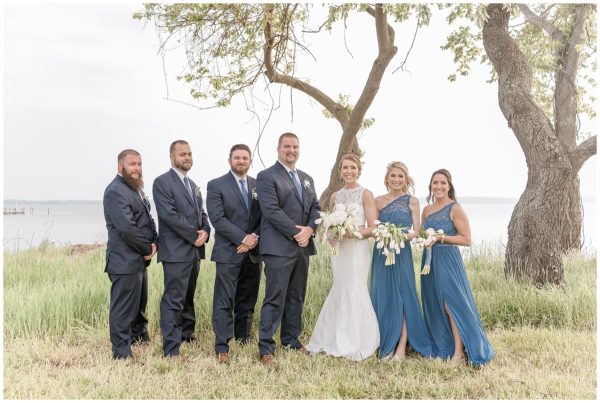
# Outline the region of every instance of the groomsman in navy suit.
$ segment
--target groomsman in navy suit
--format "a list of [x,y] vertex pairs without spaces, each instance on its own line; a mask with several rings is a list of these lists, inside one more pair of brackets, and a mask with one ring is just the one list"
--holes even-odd
[[306,289],[309,260],[309,256],[316,253],[313,237],[320,208],[315,191],[313,179],[307,174],[295,168],[300,152],[299,140],[295,134],[287,132],[281,135],[278,142],[278,161],[271,167],[259,173],[257,177],[257,189],[258,199],[262,213],[261,226],[261,239],[259,249],[265,264],[266,288],[260,317],[259,334],[259,348],[261,364],[272,367],[275,348],[274,334],[281,323],[280,339],[283,346],[292,348],[304,354],[309,354],[298,338],[302,330],[302,312]]
[[109,320],[109,327],[113,358],[122,359],[133,357],[131,347],[133,343],[150,341],[146,326],[148,321],[145,314],[148,297],[147,267],[157,250],[157,236],[155,224],[150,214],[150,205],[143,191],[142,164],[140,153],[128,148],[118,155],[118,174],[106,188],[103,200],[104,213],[108,235],[105,270],[111,282]]
[[200,262],[205,256],[205,243],[209,240],[210,228],[207,216],[203,208],[203,201],[199,188],[187,175],[193,164],[192,154],[189,144],[181,139],[171,143],[170,149],[171,169],[155,179],[153,186],[153,195],[157,211],[159,226],[158,247],[159,245],[158,261],[163,263],[164,281],[164,291],[160,305],[160,325],[163,338],[163,356],[179,356],[182,341],[190,342],[194,340],[195,318],[194,297]]
[[261,213],[256,194],[256,180],[247,175],[251,162],[251,152],[248,146],[243,144],[236,144],[231,148],[228,161],[232,170],[224,175],[208,182],[207,189],[207,207],[209,218],[216,232],[211,259],[216,262],[216,272],[213,301],[212,322],[215,335],[215,348],[218,364],[229,364],[229,341],[233,335],[241,344],[246,344],[249,340],[255,304],[257,300],[260,281],[260,258],[257,247],[259,238]]

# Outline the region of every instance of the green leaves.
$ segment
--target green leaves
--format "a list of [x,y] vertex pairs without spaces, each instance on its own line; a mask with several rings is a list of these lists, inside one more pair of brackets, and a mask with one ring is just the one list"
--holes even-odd
[[[539,106],[552,121],[554,112],[554,93],[556,74],[562,70],[560,57],[565,45],[552,38],[550,34],[539,26],[526,19],[516,4],[505,5],[510,11],[509,31],[533,69],[532,95]],[[448,80],[454,81],[460,76],[468,76],[471,64],[477,60],[490,66],[490,82],[495,81],[497,77],[483,49],[481,28],[488,17],[485,4],[448,4],[439,7],[449,10],[447,19],[450,24],[460,24],[458,28],[451,33],[442,49],[451,51],[454,55],[455,71],[448,76]],[[580,54],[576,80],[579,112],[592,117],[596,115],[593,106],[595,99],[584,87],[595,88],[596,58],[596,6],[594,5],[586,20],[582,39],[578,46]],[[531,11],[554,26],[566,37],[570,37],[574,25],[577,5],[571,4],[539,5],[529,5]]]

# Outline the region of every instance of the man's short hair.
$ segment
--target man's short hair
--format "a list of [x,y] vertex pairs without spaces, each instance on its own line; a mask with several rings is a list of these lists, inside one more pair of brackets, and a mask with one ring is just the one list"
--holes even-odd
[[131,149],[125,149],[118,154],[118,162],[119,164],[123,162],[124,159],[129,155],[140,156],[140,153],[135,150]]
[[170,146],[170,154],[173,154],[175,147],[178,144],[189,145],[189,143],[187,141],[183,140],[177,140],[173,142],[172,142]]
[[280,148],[282,143],[283,138],[295,138],[299,143],[299,139],[298,136],[293,133],[289,132],[285,132],[287,133],[283,133],[279,138],[278,143],[278,148]]
[[232,146],[230,150],[229,157],[231,159],[233,152],[239,150],[243,150],[248,152],[251,159],[251,151],[249,147],[247,145],[243,144],[236,144]]

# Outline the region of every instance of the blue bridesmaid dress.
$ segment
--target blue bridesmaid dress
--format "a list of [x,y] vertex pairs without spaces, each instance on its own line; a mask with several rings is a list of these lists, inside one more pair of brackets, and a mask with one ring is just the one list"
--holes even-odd
[[[415,351],[425,356],[432,356],[432,347],[416,292],[416,285],[411,245],[407,241],[405,246],[395,258],[395,265],[385,266],[385,256],[375,246],[373,251],[370,282],[370,295],[377,318],[380,332],[380,344],[379,357],[383,358],[394,353],[400,339],[403,320],[405,316],[408,336],[408,345]],[[412,214],[409,207],[410,195],[406,194],[392,201],[380,211],[379,218],[380,222],[389,222],[402,227],[412,227]]]
[[[455,346],[449,319],[443,304],[447,304],[466,349],[469,362],[474,366],[483,365],[489,362],[496,355],[485,334],[480,320],[480,316],[473,297],[460,252],[457,246],[436,242],[431,249],[431,258],[430,273],[426,275],[421,275],[421,295],[425,321],[431,337],[434,355],[445,359],[453,357]],[[446,235],[456,235],[457,231],[450,217],[450,211],[455,202],[450,202],[441,209],[427,216],[423,225],[425,228],[442,229]]]

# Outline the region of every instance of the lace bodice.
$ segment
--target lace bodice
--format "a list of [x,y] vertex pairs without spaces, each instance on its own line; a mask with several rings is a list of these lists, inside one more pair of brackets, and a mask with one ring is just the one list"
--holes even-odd
[[382,222],[387,222],[404,227],[412,228],[413,222],[412,217],[412,213],[409,207],[410,199],[410,194],[406,194],[395,199],[380,210],[379,219]]
[[356,188],[350,189],[341,188],[336,194],[335,201],[336,204],[344,204],[348,209],[352,208],[354,213],[356,214],[355,225],[365,225],[365,217],[363,204],[362,200],[362,196],[364,189],[362,186],[357,186]]
[[442,208],[435,212],[428,215],[425,219],[423,226],[426,228],[432,228],[436,230],[442,229],[446,235],[456,235],[457,231],[450,217],[450,211],[452,207],[457,202],[450,202]]

